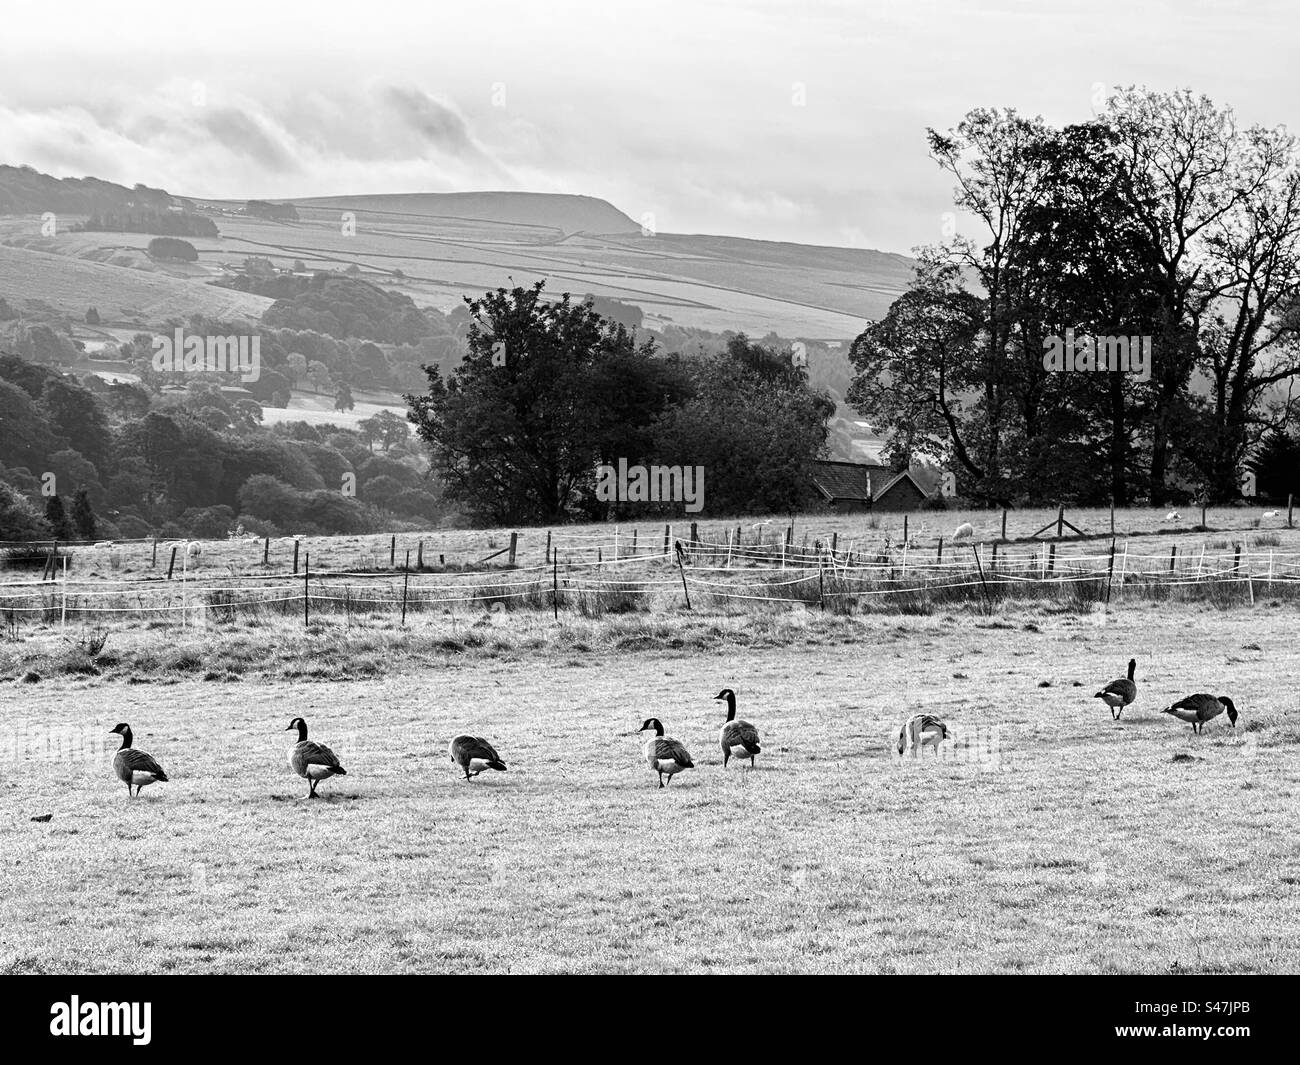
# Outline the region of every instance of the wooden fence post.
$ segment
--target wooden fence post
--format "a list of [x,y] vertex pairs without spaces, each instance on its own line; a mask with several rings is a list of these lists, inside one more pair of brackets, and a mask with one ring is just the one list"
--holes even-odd
[[1004,507],[1002,511],[1001,526],[1001,539],[1006,540],[1007,511]]
[[515,567],[518,533],[512,530],[510,537],[510,541],[508,561],[511,567]]
[[908,525],[908,515],[905,513],[904,518],[903,540],[905,544],[909,541]]
[[1057,538],[1059,539],[1063,537],[1064,513],[1064,507],[1060,506],[1058,509],[1057,532]]
[[409,580],[410,570],[410,552],[408,548],[406,555],[406,562],[404,572],[403,590],[401,612],[401,624],[404,628],[406,618]]
[[683,559],[683,550],[680,540],[676,544],[676,556],[684,592],[685,600],[687,610],[691,609],[688,587],[684,572]]
[[1056,549],[1056,544],[1052,542],[1049,546],[1048,566],[1047,571],[1050,574],[1054,572],[1054,565]]
[[173,545],[171,552],[167,575],[167,580],[171,580],[174,568],[174,564],[176,559],[177,547]]
[[423,541],[422,539],[418,541],[417,556],[417,568],[423,569]]
[[269,565],[269,536],[267,536],[264,545],[264,550],[263,565]]
[[152,539],[152,560],[151,567],[156,569],[157,563],[157,538],[155,535]]
[[1116,543],[1114,538],[1112,538],[1109,555],[1106,596],[1106,604],[1108,607],[1110,600],[1112,583],[1113,579]]
[[1174,574],[1175,570],[1177,551],[1177,546],[1176,544],[1171,547],[1171,552],[1169,564],[1169,571],[1171,575]]
[[663,551],[663,555],[666,560],[669,556],[669,549],[671,533],[671,525],[666,523],[664,532]]
[[310,553],[307,552],[304,561],[304,623],[305,627],[309,626],[309,602]]
[[391,537],[390,548],[390,568],[395,568],[395,561],[396,539],[395,535]]
[[937,564],[941,564],[942,560],[943,542],[943,538],[941,535],[938,541],[936,561]]
[[[991,598],[985,579],[979,552],[978,545],[972,544],[971,546],[975,559],[982,589],[989,612],[991,613],[993,605]],[[993,549],[996,551],[996,542]]]
[[293,574],[297,575],[299,571],[299,551],[300,543],[296,538],[294,544],[293,567]]
[[545,551],[545,562],[549,564],[551,561],[551,554],[552,534],[550,530],[548,530]]
[[553,578],[553,610],[554,618],[558,623],[558,553],[552,556]]
[[1287,520],[1289,528],[1293,527],[1293,495],[1288,493],[1288,502],[1287,506],[1288,510]]

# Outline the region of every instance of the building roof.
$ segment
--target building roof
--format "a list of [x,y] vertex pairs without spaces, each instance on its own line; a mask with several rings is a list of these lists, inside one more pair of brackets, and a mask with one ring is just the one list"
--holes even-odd
[[887,470],[884,466],[833,460],[818,460],[813,463],[812,480],[819,493],[829,502],[837,500],[851,500],[870,502],[872,498],[872,474]]
[[906,470],[901,472],[886,483],[875,494],[875,499],[881,499],[905,479],[910,481],[919,493],[926,498],[930,494],[910,471]]

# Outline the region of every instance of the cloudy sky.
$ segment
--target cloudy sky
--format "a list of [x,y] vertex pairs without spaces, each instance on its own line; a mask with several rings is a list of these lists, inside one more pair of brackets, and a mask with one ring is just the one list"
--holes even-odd
[[0,44],[0,162],[25,163],[60,176],[84,174],[191,195],[234,198],[491,189],[567,192],[604,197],[636,220],[651,214],[658,231],[712,233],[900,251],[937,239],[951,187],[924,152],[924,127],[949,128],[972,106],[1011,106],[1060,124],[1088,117],[1099,86],[1190,87],[1234,106],[1243,122],[1300,127],[1300,8],[1272,0],[978,0],[639,0],[580,3],[567,0],[369,0],[359,3],[224,0],[221,4],[63,1],[6,8]]

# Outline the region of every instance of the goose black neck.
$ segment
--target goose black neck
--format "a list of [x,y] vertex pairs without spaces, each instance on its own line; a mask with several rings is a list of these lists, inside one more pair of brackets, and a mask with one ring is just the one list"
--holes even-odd
[[300,718],[297,722],[298,738],[298,742],[302,742],[306,740],[308,731],[307,726],[304,720]]
[[661,723],[658,719],[654,719],[653,722],[654,729],[656,736],[661,737],[664,735],[664,729]]
[[120,750],[131,748],[133,741],[133,735],[131,729],[128,727],[121,732],[122,741]]
[[1133,680],[1135,676],[1135,672],[1136,664],[1135,660],[1131,659],[1128,668],[1128,679]]
[[727,722],[734,720],[736,712],[736,701],[734,692],[728,691],[726,695],[726,699],[728,706]]

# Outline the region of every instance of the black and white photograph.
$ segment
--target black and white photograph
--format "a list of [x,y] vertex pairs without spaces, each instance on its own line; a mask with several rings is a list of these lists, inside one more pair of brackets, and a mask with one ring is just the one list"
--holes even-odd
[[[1300,506],[1300,8],[1272,0],[773,0],[67,3],[6,8],[0,29],[0,974],[46,998],[20,1020],[49,1045],[190,1047],[216,1020],[165,1005],[157,976],[865,975],[898,1025],[919,1008],[909,976],[974,977],[923,994],[1054,997],[1059,1041],[1255,1043],[1269,1022],[1257,977],[1300,970]],[[1008,976],[1110,978],[1070,985],[1115,1000],[1085,1017],[1054,982],[999,982]],[[214,988],[274,1017],[276,991],[223,979]]]

